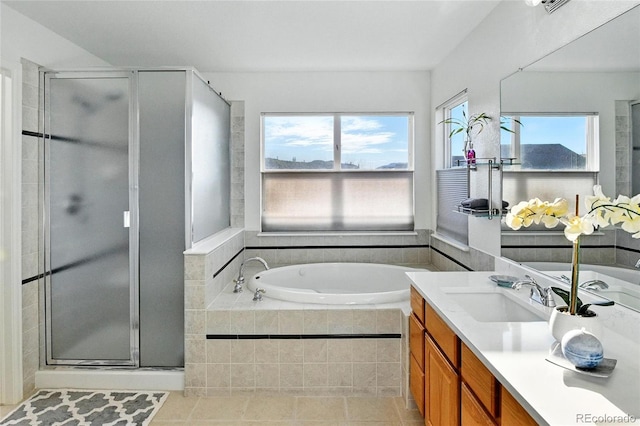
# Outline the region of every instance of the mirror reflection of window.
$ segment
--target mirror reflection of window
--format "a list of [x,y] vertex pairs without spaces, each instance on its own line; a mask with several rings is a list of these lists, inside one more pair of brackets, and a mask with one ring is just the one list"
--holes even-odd
[[[593,171],[597,169],[596,152],[598,145],[598,116],[594,114],[538,114],[534,115],[514,114],[505,114],[503,119],[504,127],[511,129],[512,133],[505,130],[501,130],[501,158],[514,158],[518,169],[523,170],[572,171]],[[517,124],[516,120],[520,121],[521,125]]]

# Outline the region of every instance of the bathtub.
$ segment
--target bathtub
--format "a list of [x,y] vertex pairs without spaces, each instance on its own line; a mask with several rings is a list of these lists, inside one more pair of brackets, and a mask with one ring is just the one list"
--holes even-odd
[[[591,280],[601,280],[608,284],[608,288],[589,291],[590,292],[637,310],[640,310],[640,272],[636,269],[604,265],[584,264],[580,264],[579,279],[581,283]],[[528,262],[524,264],[550,276],[557,278],[563,275],[571,277],[571,264],[567,263],[549,262]]]
[[319,263],[295,265],[275,268],[255,274],[249,281],[248,286],[254,292],[258,287],[265,290],[264,296],[281,300],[301,303],[342,305],[378,304],[405,301],[409,299],[410,280],[404,272],[425,270],[399,266],[365,263]]

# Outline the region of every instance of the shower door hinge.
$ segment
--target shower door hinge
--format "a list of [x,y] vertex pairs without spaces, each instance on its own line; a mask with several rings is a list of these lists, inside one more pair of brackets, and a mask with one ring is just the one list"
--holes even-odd
[[130,211],[125,211],[124,210],[123,215],[124,228],[129,228],[130,226]]

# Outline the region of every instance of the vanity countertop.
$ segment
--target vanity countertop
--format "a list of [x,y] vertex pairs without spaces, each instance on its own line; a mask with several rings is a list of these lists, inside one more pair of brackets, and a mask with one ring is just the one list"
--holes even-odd
[[[629,321],[624,336],[609,328],[605,329],[602,339],[605,357],[617,359],[617,366],[609,378],[596,378],[565,369],[545,361],[554,340],[545,321],[522,322],[478,322],[451,298],[451,292],[511,292],[547,318],[552,309],[528,300],[529,288],[519,291],[497,287],[488,277],[495,272],[412,272],[407,274],[417,290],[504,386],[530,414],[540,424],[556,425],[621,423],[630,424],[640,423],[640,320]],[[616,315],[616,310],[625,308],[595,307],[599,315]]]

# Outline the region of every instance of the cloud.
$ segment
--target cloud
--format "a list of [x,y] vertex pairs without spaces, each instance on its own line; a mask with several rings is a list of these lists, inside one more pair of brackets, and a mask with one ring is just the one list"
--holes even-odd
[[321,145],[331,147],[333,142],[333,117],[329,116],[285,117],[268,117],[268,121],[265,127],[265,135],[271,146],[273,145],[300,147]]
[[[265,136],[270,149],[305,148],[327,151],[333,151],[333,116],[269,116],[265,118]],[[341,116],[341,123],[342,137],[341,144],[342,155],[349,155],[357,154],[368,155],[384,154],[398,151],[398,143],[402,147],[403,141],[397,139],[398,135],[387,126],[384,121],[371,116]],[[406,152],[406,147],[400,150]]]

